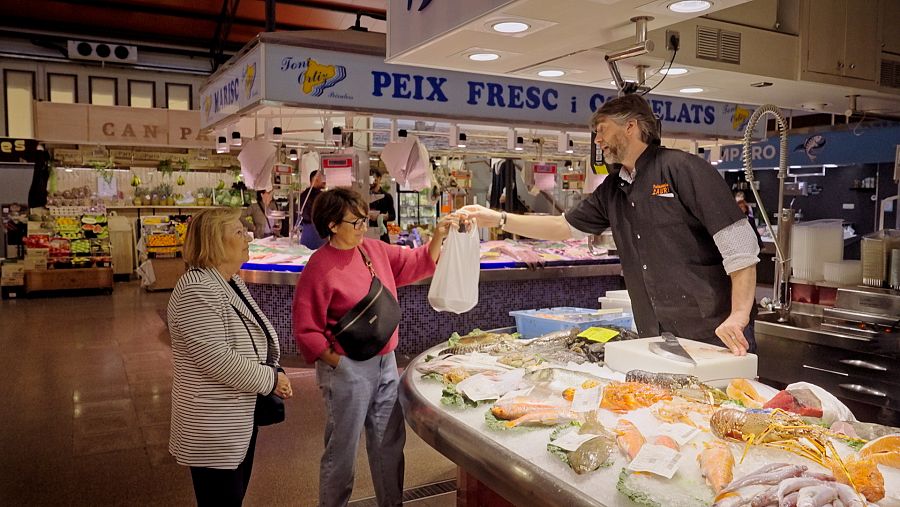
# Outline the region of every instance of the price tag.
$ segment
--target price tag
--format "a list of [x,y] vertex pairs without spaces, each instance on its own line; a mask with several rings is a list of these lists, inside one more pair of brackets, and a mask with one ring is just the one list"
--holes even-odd
[[572,402],[572,410],[575,412],[590,412],[599,408],[600,400],[600,385],[588,389],[576,388]]
[[619,331],[601,327],[591,327],[586,329],[577,336],[593,341],[604,343],[619,335]]
[[531,393],[535,386],[533,386],[523,389],[510,391],[503,395],[498,401],[498,403],[512,399],[520,397],[525,398]]
[[677,471],[682,455],[678,452],[668,447],[659,445],[645,444],[627,467],[629,470],[637,472],[647,472],[667,478],[671,479]]
[[659,426],[657,434],[671,437],[679,446],[683,446],[697,436],[700,432],[700,430],[687,424],[679,423],[672,424],[668,423],[664,423]]
[[576,428],[550,443],[553,445],[570,452],[577,450],[584,443],[594,438],[598,437],[598,435],[592,434],[580,434]]

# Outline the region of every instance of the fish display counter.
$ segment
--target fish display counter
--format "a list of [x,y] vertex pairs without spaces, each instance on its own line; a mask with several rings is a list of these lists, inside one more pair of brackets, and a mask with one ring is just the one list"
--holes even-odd
[[[788,386],[783,392],[750,379],[726,380],[717,388],[688,375],[651,373],[642,371],[617,372],[583,354],[588,339],[561,332],[526,341],[502,334],[475,332],[429,349],[410,363],[401,380],[400,396],[408,424],[424,441],[460,466],[460,498],[494,498],[493,505],[634,507],[641,506],[845,505],[898,505],[900,494],[900,429],[860,422],[815,385]],[[624,329],[614,340],[631,340]],[[553,361],[541,359],[553,353]]]
[[[482,242],[479,287],[479,304],[471,311],[461,315],[435,312],[429,305],[427,297],[431,279],[397,289],[402,313],[398,353],[413,356],[435,345],[435,336],[448,336],[456,329],[480,327],[497,328],[512,325],[514,321],[509,312],[518,310],[567,306],[574,307],[597,308],[599,298],[608,291],[625,289],[618,257],[609,255],[606,250],[588,247],[587,240],[558,242],[523,240]],[[298,355],[292,333],[291,314],[295,286],[303,269],[313,251],[282,238],[266,238],[250,243],[250,260],[242,266],[240,274],[263,311],[277,329],[283,355]]]

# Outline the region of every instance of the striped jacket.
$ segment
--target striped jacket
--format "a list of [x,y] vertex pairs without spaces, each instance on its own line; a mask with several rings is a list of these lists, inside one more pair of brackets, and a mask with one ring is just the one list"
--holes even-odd
[[[243,460],[248,448],[253,426],[253,416],[257,394],[267,394],[274,389],[275,375],[273,368],[260,364],[266,361],[266,351],[276,365],[280,355],[276,332],[256,304],[242,281],[235,275],[234,280],[254,308],[264,320],[275,343],[268,346],[266,336],[251,312],[216,269],[189,269],[177,283],[168,305],[168,325],[171,337],[173,360],[172,412],[169,451],[180,465],[234,470]],[[255,343],[261,357],[257,357],[252,344]]]

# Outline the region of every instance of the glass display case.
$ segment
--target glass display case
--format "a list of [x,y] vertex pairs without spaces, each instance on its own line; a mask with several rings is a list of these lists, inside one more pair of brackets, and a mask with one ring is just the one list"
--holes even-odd
[[433,227],[437,219],[440,200],[433,201],[431,197],[431,190],[427,189],[420,192],[410,191],[406,191],[398,189],[398,214],[397,221],[400,228],[405,230],[410,226],[426,226]]

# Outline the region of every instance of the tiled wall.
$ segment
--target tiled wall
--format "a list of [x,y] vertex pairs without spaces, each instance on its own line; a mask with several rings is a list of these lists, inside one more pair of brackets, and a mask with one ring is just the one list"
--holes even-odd
[[[414,356],[445,340],[454,332],[466,333],[475,328],[492,329],[514,325],[514,319],[509,316],[509,311],[564,306],[598,308],[597,298],[604,295],[606,291],[624,289],[624,284],[620,276],[602,276],[596,277],[525,280],[506,280],[479,283],[479,304],[470,312],[460,315],[435,312],[427,301],[428,285],[416,285],[399,288],[399,300],[402,311],[398,352]],[[291,311],[294,286],[247,284],[247,285],[256,301],[277,330],[283,355],[297,355],[298,351],[291,332]]]

